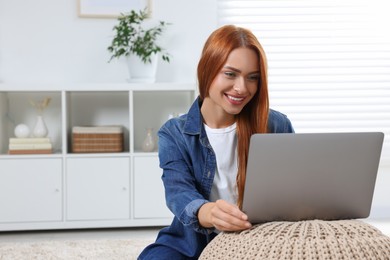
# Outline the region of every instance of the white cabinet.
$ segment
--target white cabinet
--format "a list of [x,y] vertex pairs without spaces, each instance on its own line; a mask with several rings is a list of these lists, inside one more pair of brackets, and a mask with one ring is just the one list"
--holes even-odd
[[66,220],[101,220],[128,219],[130,215],[129,179],[130,171],[129,158],[68,158],[66,161],[67,213]]
[[[170,116],[186,113],[193,102],[196,94],[194,84],[151,83],[153,84],[86,84],[66,86],[19,86],[0,84],[0,231],[13,230],[54,229],[104,227],[159,226],[170,224],[173,216],[166,207],[163,184],[161,178],[162,171],[159,167],[157,148],[152,152],[142,152],[142,144],[146,134],[146,129],[152,128],[157,145],[156,133],[161,126]],[[36,119],[36,113],[29,100],[38,101],[50,96],[51,101],[43,114],[53,146],[53,154],[8,155],[8,139],[14,136],[13,130],[17,124],[24,123],[32,129]],[[124,130],[124,151],[120,153],[72,153],[72,127],[88,125],[120,125]]]
[[62,218],[62,198],[63,194],[62,183],[62,163],[61,159],[40,159],[9,159],[0,161],[0,222],[25,222],[48,221],[60,221]]
[[[134,218],[168,218],[173,216],[166,206],[165,202],[164,189],[161,179],[162,171],[159,167],[159,162],[157,157],[138,156],[134,158],[134,197],[136,198],[134,201]],[[153,196],[154,192],[161,195],[158,197]]]

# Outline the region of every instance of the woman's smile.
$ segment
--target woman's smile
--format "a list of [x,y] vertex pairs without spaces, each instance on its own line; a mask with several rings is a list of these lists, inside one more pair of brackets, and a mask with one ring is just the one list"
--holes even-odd
[[243,97],[234,96],[227,94],[224,95],[228,98],[228,100],[229,102],[234,105],[241,105],[243,102],[245,98]]

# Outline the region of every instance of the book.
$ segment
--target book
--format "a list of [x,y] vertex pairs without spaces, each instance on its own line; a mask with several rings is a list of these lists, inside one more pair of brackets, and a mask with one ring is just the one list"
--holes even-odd
[[14,143],[10,143],[9,146],[9,150],[45,150],[52,149],[52,144],[50,143]]
[[20,144],[41,143],[50,143],[50,138],[10,138],[9,141],[10,144]]
[[29,150],[10,150],[9,149],[8,154],[12,155],[23,154],[51,154],[52,152],[52,150],[50,149],[42,149],[36,150],[33,149]]

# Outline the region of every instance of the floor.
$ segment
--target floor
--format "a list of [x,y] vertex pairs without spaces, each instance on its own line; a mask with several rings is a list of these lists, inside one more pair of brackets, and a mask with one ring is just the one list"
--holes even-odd
[[[90,229],[68,230],[35,231],[0,232],[0,243],[11,242],[35,242],[57,240],[85,240],[92,239],[90,240],[103,239],[131,239],[135,238],[144,239],[149,239],[153,240],[156,238],[157,234],[161,227],[150,227],[146,228],[124,228],[102,229]],[[365,221],[382,231],[385,235],[390,236],[390,219],[376,220],[372,220],[368,219],[363,221]]]
[[55,240],[59,241],[64,240],[83,240],[114,239],[131,239],[135,238],[144,239],[155,239],[160,228],[158,227],[154,227],[150,228],[126,228],[104,229],[90,229],[68,230],[37,231],[29,231],[7,232],[0,232],[0,243],[11,242],[31,242],[50,241]]

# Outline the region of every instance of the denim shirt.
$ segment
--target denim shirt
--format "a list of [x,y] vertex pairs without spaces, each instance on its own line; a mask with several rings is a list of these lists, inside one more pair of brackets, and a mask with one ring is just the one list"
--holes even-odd
[[[216,157],[209,142],[203,125],[203,121],[200,109],[201,104],[198,97],[191,107],[188,113],[180,117],[171,119],[164,124],[160,129],[158,133],[159,139],[159,154],[160,166],[163,170],[162,178],[165,189],[165,195],[168,208],[172,211],[175,216],[171,225],[161,230],[155,243],[157,245],[166,246],[178,251],[189,259],[197,259],[204,248],[211,240],[215,235],[212,229],[207,229],[200,226],[197,214],[200,207],[208,201],[213,183],[214,176],[216,171]],[[269,120],[269,132],[274,133],[290,133],[294,132],[293,128],[289,119],[284,114],[270,109]]]

